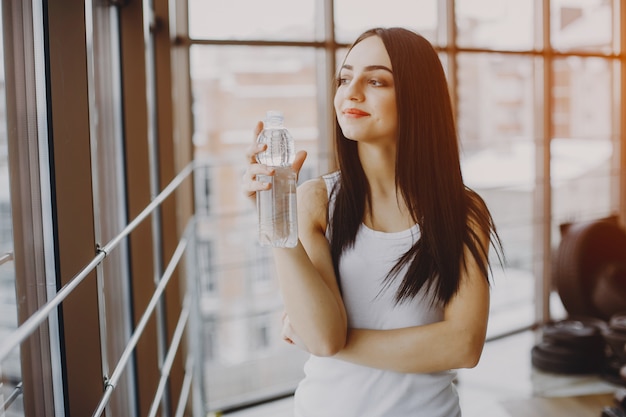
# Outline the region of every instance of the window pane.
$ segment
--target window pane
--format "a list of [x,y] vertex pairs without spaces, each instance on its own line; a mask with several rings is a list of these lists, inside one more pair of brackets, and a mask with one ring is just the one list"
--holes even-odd
[[[17,309],[15,285],[15,270],[13,260],[13,233],[10,190],[9,183],[9,166],[7,128],[6,97],[3,44],[2,39],[2,17],[0,13],[0,340],[6,340],[9,334],[17,328]],[[19,348],[15,348],[6,358],[0,362],[0,415],[4,415],[3,408],[4,403],[10,404],[5,412],[7,416],[15,417],[24,415],[21,391],[15,389],[22,382]]]
[[267,0],[259,1],[237,0],[189,0],[189,31],[190,37],[198,39],[252,39],[275,40],[303,40],[310,41],[315,39],[315,0]]
[[509,50],[527,50],[533,48],[533,1],[505,0],[456,0],[457,40],[459,46],[490,49]]
[[534,281],[533,276],[533,195],[535,183],[533,125],[533,58],[522,56],[508,56],[497,54],[460,54],[459,59],[458,74],[459,82],[458,86],[459,100],[458,109],[459,131],[462,143],[462,166],[465,183],[484,198],[492,213],[503,244],[507,262],[505,278],[501,277],[501,267],[494,268],[495,282],[493,289],[489,333],[494,334],[533,322]]
[[204,334],[201,338],[204,344],[205,393],[210,410],[291,391],[301,379],[305,353],[284,343],[280,337],[282,307],[270,249],[258,246],[256,234],[257,224],[254,205],[240,193],[240,181],[245,168],[245,149],[253,142],[252,131],[257,121],[263,119],[268,109],[283,110],[286,126],[294,136],[297,150],[304,149],[309,153],[299,177],[300,182],[318,175],[318,127],[321,123],[317,111],[316,64],[317,51],[312,48],[235,46],[192,46],[191,51],[195,150],[197,162],[207,165],[195,172],[196,202],[205,206],[197,208],[198,281],[201,286],[201,305]]
[[360,33],[372,27],[379,27],[402,26],[417,31],[432,42],[437,43],[438,0],[387,0],[383,4],[376,0],[334,0],[335,16],[336,40],[341,43],[352,43]]
[[612,53],[612,49],[613,34],[613,17],[612,2],[601,0],[551,0],[551,43],[553,48],[560,50],[582,50],[592,52]]
[[618,137],[612,131],[612,114],[620,114],[612,109],[614,86],[612,82],[612,63],[607,59],[570,57],[554,61],[554,84],[552,95],[554,104],[553,129],[555,135],[551,143],[551,166],[553,201],[553,235],[556,244],[560,239],[558,224],[574,221],[583,221],[596,219],[617,213],[618,209],[618,195],[612,195],[612,184],[616,184],[619,179]]

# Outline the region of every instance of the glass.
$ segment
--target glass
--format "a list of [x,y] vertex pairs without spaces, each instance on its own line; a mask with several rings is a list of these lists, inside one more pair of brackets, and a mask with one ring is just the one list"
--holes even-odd
[[315,38],[315,0],[267,0],[259,1],[237,0],[189,0],[189,34],[191,38],[200,39],[230,39],[297,40],[310,41]]
[[373,27],[383,27],[400,26],[417,31],[432,42],[437,43],[438,0],[387,0],[382,5],[380,1],[372,0],[335,0],[334,5],[335,27],[335,35],[337,42],[350,44],[364,31]]
[[458,122],[462,153],[462,167],[465,183],[484,199],[491,211],[503,244],[507,262],[504,272],[496,263],[493,269],[495,283],[493,287],[488,335],[492,335],[531,324],[534,320],[533,234],[533,201],[535,182],[534,159],[535,141],[533,137],[533,62],[531,57],[496,54],[459,54],[458,59]]
[[533,1],[507,0],[456,0],[456,10],[457,42],[460,47],[508,50],[524,50],[533,48]]
[[[620,183],[619,155],[620,143],[618,132],[613,131],[614,119],[622,111],[615,105],[618,101],[614,95],[619,93],[614,81],[615,77],[613,63],[610,59],[594,58],[568,57],[555,59],[553,69],[554,84],[551,92],[554,109],[552,128],[555,136],[551,142],[552,232],[552,247],[558,250],[562,239],[561,225],[595,220],[619,213]],[[557,291],[552,299],[551,310],[556,305],[565,311]],[[554,273],[554,284],[558,287],[560,281],[557,274],[564,273],[562,269]],[[573,311],[569,314],[579,315],[581,311]]]
[[[6,337],[18,327],[15,284],[16,275],[13,261],[13,252],[14,248],[9,173],[10,175],[9,165],[5,82],[2,18],[0,13],[0,340],[6,340]],[[19,349],[15,348],[7,357],[0,361],[0,415],[11,417],[24,416],[23,399],[20,388],[22,380]]]
[[457,42],[460,47],[506,50],[528,50],[533,48],[534,9],[533,5],[537,2],[530,1],[508,0],[457,0],[455,9],[457,24]]
[[584,1],[572,0],[551,0],[551,46],[558,50],[575,50],[593,52],[610,53],[614,51],[613,44],[614,23],[613,15],[612,2],[603,0],[588,0]]
[[261,247],[257,238],[257,224],[254,201],[244,197],[240,185],[245,166],[245,149],[255,141],[253,130],[257,121],[263,120],[267,110],[282,110],[287,127],[295,139],[296,150],[307,149],[308,156],[299,178],[300,182],[318,175],[318,127],[320,123],[317,111],[317,51],[313,48],[236,46],[209,46],[195,45],[190,49],[193,104],[195,158],[202,168],[196,170],[195,179],[197,210],[196,244],[199,249],[196,276],[200,291],[201,327],[204,333],[201,337],[204,372],[205,404],[208,410],[215,410],[292,391],[303,375],[303,365],[307,355],[282,341],[280,337],[282,305],[270,249]]
[[559,227],[562,223],[593,220],[609,216],[619,211],[619,200],[612,190],[619,180],[619,137],[612,129],[613,124],[612,115],[620,114],[617,109],[613,109],[615,85],[613,85],[612,63],[609,59],[569,57],[554,60],[552,99],[554,103],[553,130],[555,135],[551,143],[551,173],[553,201],[553,218],[552,231],[554,244],[558,244],[560,237]]

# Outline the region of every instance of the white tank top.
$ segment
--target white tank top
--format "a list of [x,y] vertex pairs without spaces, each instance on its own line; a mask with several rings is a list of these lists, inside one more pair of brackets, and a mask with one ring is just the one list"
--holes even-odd
[[[456,372],[452,371],[423,374],[401,373],[362,366],[330,358],[311,355],[304,367],[305,376],[296,389],[295,398],[295,417],[460,417],[459,399],[453,382]],[[431,308],[427,299],[420,293],[410,301],[396,305],[393,299],[400,280],[395,280],[389,287],[383,287],[382,282],[399,257],[411,247],[419,237],[419,229],[417,225],[407,230],[395,233],[386,233],[373,230],[362,224],[357,233],[354,247],[345,251],[341,258],[339,267],[340,285],[350,328],[385,329],[400,328],[426,324],[442,320],[443,312],[441,308]],[[330,192],[339,177],[339,172],[324,176],[329,194],[329,214],[333,212],[334,201],[330,200]],[[404,271],[398,276],[403,277]]]

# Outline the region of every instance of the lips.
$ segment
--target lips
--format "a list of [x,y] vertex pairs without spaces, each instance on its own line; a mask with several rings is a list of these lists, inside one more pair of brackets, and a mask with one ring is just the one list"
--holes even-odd
[[343,114],[349,117],[360,117],[369,116],[370,114],[361,110],[354,108],[349,108],[344,110],[343,109]]

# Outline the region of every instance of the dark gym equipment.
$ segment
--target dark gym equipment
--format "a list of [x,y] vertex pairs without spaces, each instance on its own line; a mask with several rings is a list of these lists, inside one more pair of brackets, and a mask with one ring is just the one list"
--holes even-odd
[[559,295],[565,308],[571,316],[580,316],[595,317],[606,320],[616,313],[626,310],[626,231],[620,227],[616,217],[592,221],[562,225],[561,230],[562,239],[555,256],[553,268],[553,280]]
[[[619,224],[617,216],[593,221],[561,225],[561,242],[555,254],[553,268],[553,282],[564,306],[569,315],[568,319],[545,324],[542,328],[542,341],[531,349],[531,360],[534,368],[548,372],[562,374],[598,374],[610,382],[626,386],[626,285],[626,232]],[[601,417],[625,417],[626,391],[617,391],[614,405],[602,408]]]
[[626,385],[626,380],[620,374],[621,370],[626,366],[626,312],[613,315],[609,321],[607,328],[602,332],[606,342],[605,356],[606,354],[605,365],[603,375],[606,379],[617,384],[621,384]]
[[626,403],[625,399],[626,397],[626,391],[623,389],[618,389],[614,394],[614,406],[607,406],[603,407],[601,417],[626,417],[626,413],[625,409]]
[[602,412],[601,417],[626,417],[626,412],[620,407],[613,407],[607,406],[603,408]]
[[549,323],[541,327],[543,340],[531,349],[531,360],[534,367],[547,372],[563,374],[587,374],[600,373],[604,367],[605,359],[605,341],[602,333],[605,323],[592,318],[578,318]]

